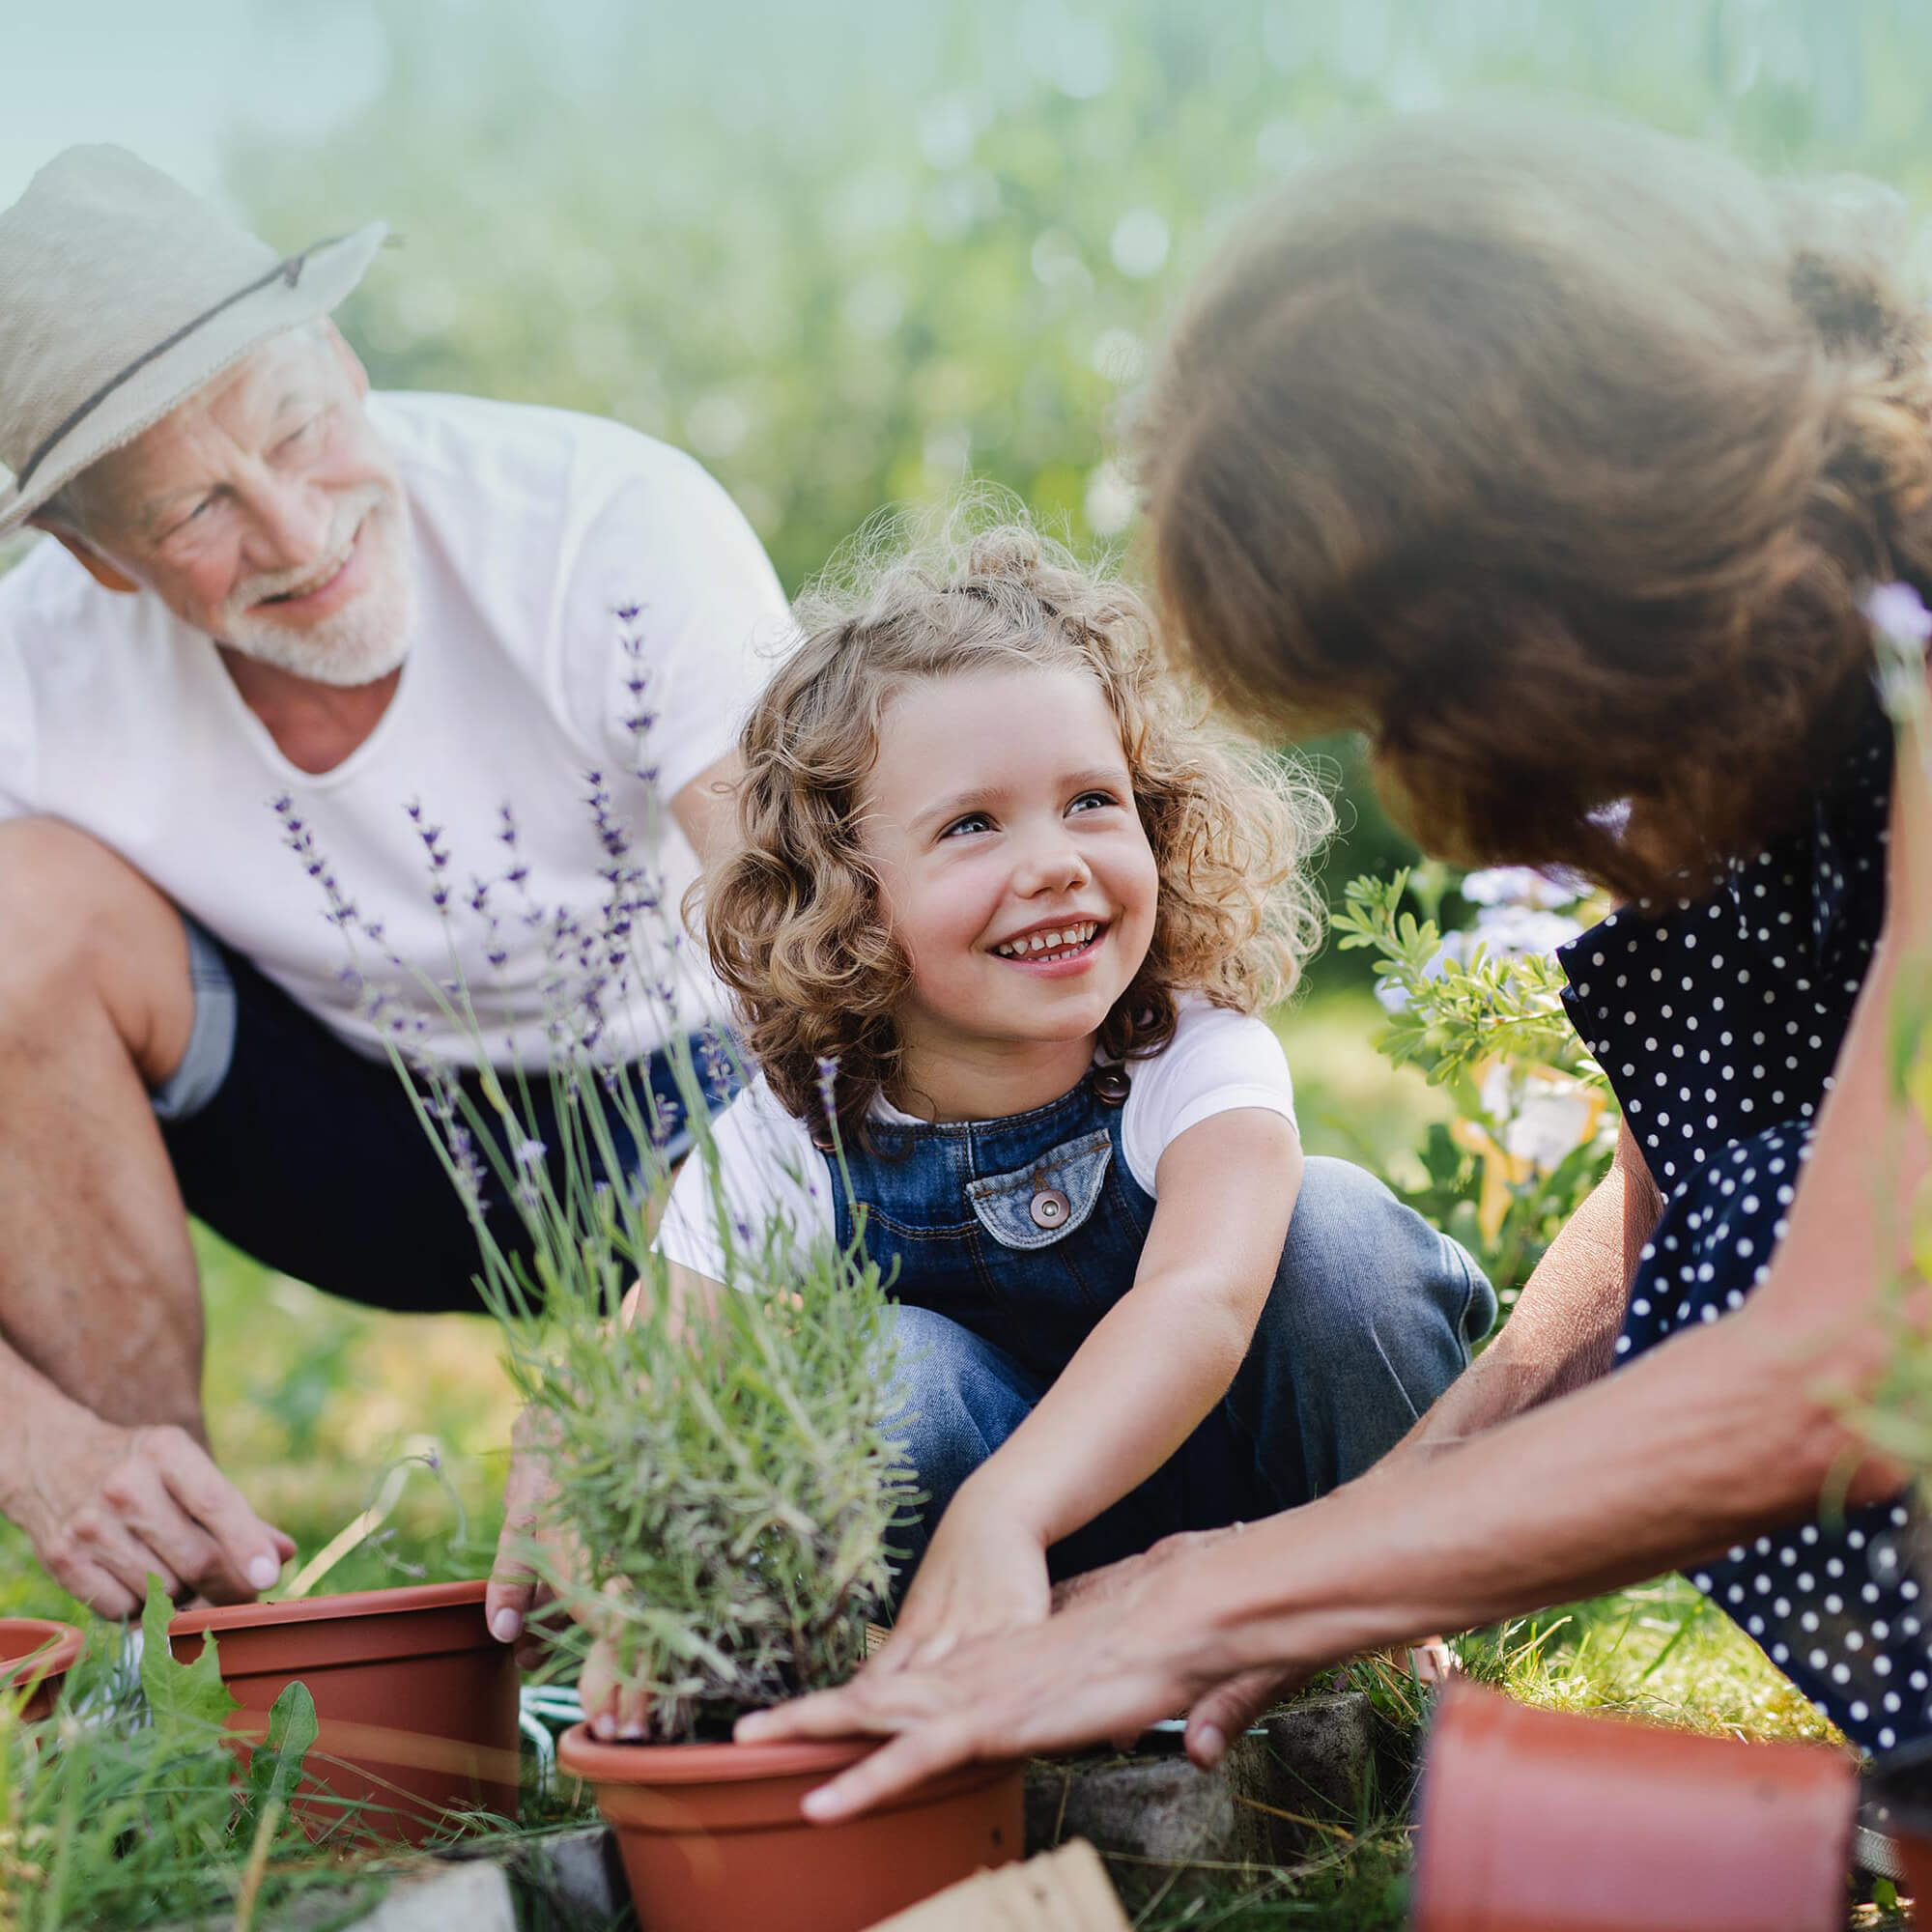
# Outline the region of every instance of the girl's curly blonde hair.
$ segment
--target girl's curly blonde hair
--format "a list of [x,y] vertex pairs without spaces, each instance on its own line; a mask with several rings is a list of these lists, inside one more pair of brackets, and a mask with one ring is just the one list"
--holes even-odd
[[1109,1056],[1150,1056],[1173,1037],[1177,993],[1192,989],[1219,1006],[1250,1012],[1289,993],[1321,935],[1321,908],[1305,864],[1334,823],[1325,797],[1293,767],[1227,733],[1205,727],[1156,653],[1148,606],[1124,583],[1082,572],[1068,553],[1018,522],[947,533],[909,551],[891,517],[865,531],[842,571],[810,588],[796,609],[804,638],[756,702],[740,740],[745,769],[736,793],[741,845],[702,886],[703,923],[714,971],[736,997],[746,1045],[784,1107],[815,1127],[861,1136],[875,1097],[897,1090],[902,1051],[895,1015],[910,981],[910,960],[892,933],[878,880],[862,846],[863,793],[889,703],[910,682],[991,669],[1081,668],[1095,676],[1119,721],[1136,806],[1155,858],[1160,892],[1148,957],[1102,1025],[1101,1043]]

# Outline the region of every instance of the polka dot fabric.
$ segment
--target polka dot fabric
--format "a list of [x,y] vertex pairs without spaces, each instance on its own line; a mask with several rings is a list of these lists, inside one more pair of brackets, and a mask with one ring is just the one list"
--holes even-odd
[[[1609,1078],[1665,1205],[1636,1271],[1617,1359],[1624,1362],[1689,1325],[1721,1320],[1762,1280],[1784,1228],[1819,1109],[1882,923],[1892,740],[1877,710],[1808,822],[1752,861],[1736,863],[1707,898],[1629,905],[1562,950],[1568,1014]],[[1819,1708],[1863,1747],[1876,1751],[1932,1733],[1932,1664],[1918,1585],[1905,1564],[1906,1508],[1883,1503],[1757,1538],[1695,1573],[1693,1582],[1741,1625]]]

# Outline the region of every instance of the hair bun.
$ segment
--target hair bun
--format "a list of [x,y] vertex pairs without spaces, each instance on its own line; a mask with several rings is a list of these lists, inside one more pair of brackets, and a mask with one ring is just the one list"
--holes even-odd
[[1047,562],[1039,536],[1027,523],[1009,522],[975,533],[970,541],[965,561],[967,577],[1000,579],[1035,584],[1042,574]]
[[1789,289],[1793,298],[1829,352],[1839,355],[1879,354],[1893,361],[1907,345],[1917,346],[1916,307],[1901,290],[1898,264],[1907,251],[1911,223],[1908,204],[1896,190],[1861,177],[1842,175],[1783,188],[1780,211],[1790,248]]

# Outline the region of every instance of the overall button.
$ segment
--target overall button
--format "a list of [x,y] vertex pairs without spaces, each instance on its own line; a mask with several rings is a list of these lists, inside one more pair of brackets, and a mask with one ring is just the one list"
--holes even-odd
[[1065,1224],[1070,1210],[1069,1199],[1061,1189],[1049,1187],[1038,1190],[1033,1195],[1029,1211],[1034,1222],[1042,1229],[1053,1229]]
[[1118,1065],[1107,1065],[1094,1069],[1092,1078],[1093,1088],[1097,1097],[1105,1104],[1117,1106],[1124,1102],[1130,1091],[1130,1077],[1124,1068]]

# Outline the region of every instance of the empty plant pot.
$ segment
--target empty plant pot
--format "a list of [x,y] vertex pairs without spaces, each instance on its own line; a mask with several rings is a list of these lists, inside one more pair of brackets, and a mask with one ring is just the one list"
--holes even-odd
[[67,1670],[79,1659],[85,1640],[82,1632],[73,1626],[43,1618],[0,1618],[0,1684],[10,1698],[27,1690],[20,1715],[31,1722],[51,1715]]
[[558,1742],[561,1768],[592,1784],[603,1815],[616,1834],[640,1932],[743,1932],[752,1927],[784,1927],[786,1932],[857,1932],[984,1867],[1006,1864],[1023,1851],[1023,1766],[976,1764],[943,1776],[864,1816],[824,1827],[809,1823],[798,1808],[805,1794],[878,1747],[872,1742],[644,1746],[600,1743],[580,1723]]
[[311,1830],[421,1843],[452,1806],[480,1807],[514,1818],[519,1790],[518,1674],[512,1653],[489,1634],[483,1614],[483,1580],[197,1610],[175,1617],[169,1644],[178,1662],[192,1662],[208,1634],[215,1635],[223,1682],[242,1707],[228,1721],[250,1744],[265,1736],[270,1706],[290,1681],[300,1680],[314,1698],[320,1727],[298,1804]]
[[1832,1747],[1737,1742],[1615,1719],[1548,1713],[1457,1680],[1438,1700],[1423,1767],[1412,1932],[1838,1932],[1842,1925],[1857,1780],[1851,1759]]

